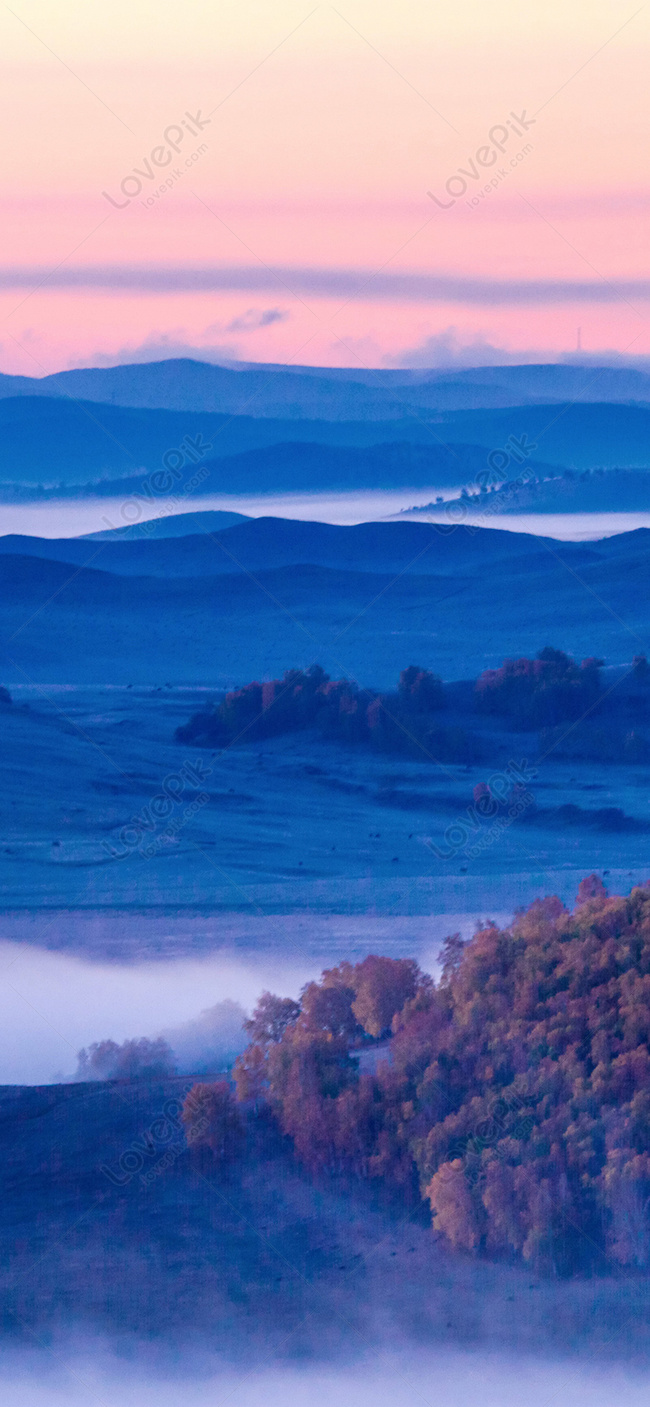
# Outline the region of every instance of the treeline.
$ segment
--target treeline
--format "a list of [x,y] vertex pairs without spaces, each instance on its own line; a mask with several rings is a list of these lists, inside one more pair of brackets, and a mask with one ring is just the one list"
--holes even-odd
[[163,1038],[150,1039],[143,1037],[134,1039],[128,1039],[119,1044],[109,1039],[94,1043],[78,1052],[78,1066],[73,1078],[78,1081],[100,1081],[116,1079],[151,1078],[163,1078],[177,1073],[172,1050]]
[[[648,1271],[650,1255],[650,887],[635,888],[628,897],[610,897],[594,875],[581,884],[573,913],[555,897],[536,902],[504,931],[489,923],[465,943],[457,934],[444,942],[441,978],[436,984],[411,961],[372,956],[357,964],[343,962],[306,986],[298,1003],[265,993],[248,1025],[250,1044],[235,1066],[237,1099],[270,1110],[307,1168],[380,1181],[407,1205],[423,1198],[431,1210],[433,1229],[458,1251],[516,1258],[558,1274],[620,1266]],[[221,1085],[218,1096],[222,1124],[212,1134],[214,1146],[237,1144],[229,1101]],[[377,1070],[362,1069],[379,1040]],[[193,1100],[205,1110],[205,1089]]]
[[[194,714],[175,734],[177,741],[209,747],[226,747],[234,742],[257,741],[283,733],[315,727],[325,737],[349,744],[364,744],[380,751],[432,756],[435,760],[467,763],[482,760],[486,752],[485,724],[511,732],[542,730],[542,746],[551,747],[560,755],[590,758],[602,761],[646,761],[650,756],[650,742],[635,725],[650,722],[650,668],[644,656],[637,656],[628,672],[613,689],[603,690],[599,673],[604,661],[590,657],[579,664],[564,652],[547,645],[535,658],[507,659],[500,668],[483,672],[475,682],[444,685],[438,675],[413,664],[400,673],[397,691],[384,693],[362,690],[352,680],[331,680],[321,667],[287,671],[281,680],[254,682],[226,694],[225,699]],[[563,726],[572,723],[570,733]]]
[[366,744],[383,751],[426,752],[440,760],[470,762],[481,757],[479,741],[466,729],[447,725],[436,716],[445,709],[447,701],[441,680],[429,671],[412,665],[401,673],[397,692],[380,694],[361,689],[350,680],[332,680],[317,664],[306,671],[289,670],[282,679],[263,683],[255,682],[227,694],[224,701],[194,715],[175,735],[177,741],[219,748],[240,741],[258,741],[283,733],[316,727],[325,737],[349,744]]
[[579,665],[563,652],[549,646],[540,651],[534,659],[523,658],[505,661],[499,669],[485,671],[476,681],[475,690],[476,707],[481,711],[509,718],[513,730],[531,731],[580,718],[597,703],[600,692],[599,670],[605,661],[593,658],[586,659]]

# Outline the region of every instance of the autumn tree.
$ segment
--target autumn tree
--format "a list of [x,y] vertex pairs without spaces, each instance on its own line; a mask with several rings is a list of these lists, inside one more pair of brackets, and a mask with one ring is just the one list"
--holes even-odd
[[599,671],[602,661],[593,658],[585,659],[580,666],[562,651],[547,646],[533,658],[506,659],[500,668],[483,672],[476,682],[475,697],[477,707],[484,712],[508,716],[512,727],[523,730],[548,727],[566,720],[579,718],[597,702],[599,691]]
[[353,977],[355,997],[352,1007],[355,1017],[367,1034],[376,1037],[389,1032],[393,1019],[402,1009],[407,1001],[415,996],[418,986],[426,981],[413,959],[396,959],[370,955],[355,967]]
[[249,1034],[252,1042],[264,1045],[281,1040],[288,1025],[295,1022],[300,1013],[300,1005],[291,999],[281,997],[264,990],[257,1003],[252,1016],[243,1023],[244,1030]]
[[[303,990],[299,1013],[266,1048],[252,1046],[242,1059],[254,1073],[264,1050],[265,1097],[300,1159],[314,1171],[328,1168],[382,1181],[405,1201],[420,1190],[432,1209],[432,1224],[457,1250],[521,1257],[537,1269],[563,1274],[609,1263],[644,1270],[650,1267],[650,887],[637,887],[627,896],[608,896],[597,875],[582,882],[573,913],[555,896],[536,901],[506,928],[486,923],[466,942],[455,934],[443,944],[441,979],[434,985],[412,962],[374,956],[356,964],[341,963]],[[387,1057],[372,1075],[358,1071],[357,1051],[381,1036],[388,1042]]]
[[241,1151],[244,1134],[244,1129],[241,1116],[235,1104],[230,1086],[225,1080],[213,1084],[199,1083],[191,1088],[184,1102],[181,1115],[188,1144],[199,1147],[208,1147],[220,1164],[226,1164],[234,1160]]
[[264,990],[258,1001],[251,1017],[243,1023],[245,1030],[250,1037],[250,1044],[235,1061],[234,1074],[238,1101],[252,1100],[257,1104],[268,1089],[268,1060],[270,1047],[280,1042],[287,1031],[296,1021],[301,1012],[300,1004],[289,998],[283,998]]
[[430,671],[417,666],[411,665],[400,673],[398,695],[402,706],[417,713],[427,714],[444,707],[444,692],[441,679]]
[[454,1249],[473,1251],[480,1245],[481,1233],[475,1202],[465,1176],[462,1160],[456,1159],[441,1165],[425,1189],[425,1194],[431,1206],[434,1230],[441,1232]]

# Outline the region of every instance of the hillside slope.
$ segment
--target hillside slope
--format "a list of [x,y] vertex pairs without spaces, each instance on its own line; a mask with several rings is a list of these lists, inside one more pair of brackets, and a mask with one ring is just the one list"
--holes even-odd
[[[250,1118],[245,1156],[223,1171],[208,1152],[188,1149],[178,1115],[190,1081],[171,1080],[0,1088],[0,1143],[2,1168],[0,1305],[3,1336],[28,1343],[63,1329],[120,1339],[132,1354],[135,1337],[169,1350],[221,1353],[247,1365],[273,1357],[292,1360],[325,1359],[344,1351],[348,1360],[389,1338],[421,1345],[588,1351],[602,1357],[643,1353],[650,1292],[648,1279],[545,1284],[529,1270],[483,1264],[450,1255],[436,1244],[428,1227],[348,1185],[329,1179],[316,1183],[299,1170],[287,1147],[262,1120]],[[512,1316],[513,1299],[526,1311]]]
[[[380,688],[390,688],[406,661],[425,665],[447,678],[472,677],[510,655],[533,654],[549,640],[579,658],[599,654],[612,664],[629,660],[647,641],[647,600],[650,593],[650,557],[646,547],[592,557],[590,547],[577,563],[558,545],[541,549],[536,539],[536,552],[496,560],[459,561],[456,569],[429,575],[351,570],[308,564],[207,576],[121,576],[99,569],[101,554],[90,569],[28,556],[0,555],[0,660],[4,682],[160,683],[166,681],[230,685],[255,678],[278,677],[286,668],[305,666],[317,660],[334,676],[344,674]],[[249,529],[246,524],[226,531],[231,534]]]
[[[110,531],[94,539],[51,539],[12,535],[0,537],[0,556],[31,556],[125,575],[175,577],[199,577],[253,571],[265,571],[305,564],[356,573],[409,573],[426,576],[480,570],[484,563],[515,559],[539,561],[558,546],[551,540],[486,528],[472,532],[461,527],[449,532],[430,524],[411,521],[383,522],[345,526],[270,517],[243,520],[214,533],[195,533],[173,538],[116,540]],[[577,565],[599,560],[604,544],[567,544],[562,545],[563,558]],[[186,515],[189,526],[193,515]]]

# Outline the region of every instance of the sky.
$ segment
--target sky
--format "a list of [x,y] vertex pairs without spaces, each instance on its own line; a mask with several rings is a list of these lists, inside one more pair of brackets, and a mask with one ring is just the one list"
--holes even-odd
[[122,0],[103,6],[64,0],[14,0],[0,9],[2,145],[0,292],[0,371],[37,377],[67,367],[192,354],[204,358],[360,367],[427,366],[561,358],[579,349],[610,361],[650,355],[650,196],[647,173],[650,6],[611,0],[550,0],[532,7],[509,0],[338,0],[333,4],[294,0],[187,0],[181,5]]

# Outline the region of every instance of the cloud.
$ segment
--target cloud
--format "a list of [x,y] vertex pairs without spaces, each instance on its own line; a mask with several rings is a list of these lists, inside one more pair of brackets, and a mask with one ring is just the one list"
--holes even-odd
[[606,367],[616,369],[634,369],[645,372],[650,371],[650,355],[635,355],[609,348],[592,351],[556,352],[548,349],[528,348],[513,350],[493,344],[479,334],[475,335],[460,332],[455,326],[448,326],[395,356],[384,358],[384,366],[389,367],[415,369],[439,369],[458,370],[493,366],[500,367],[519,365],[571,365],[577,367]]
[[227,325],[226,332],[247,332],[254,331],[277,322],[287,320],[290,316],[287,311],[276,308],[266,309],[267,310],[250,309]]
[[[188,341],[185,329],[177,328],[168,333],[151,332],[143,342],[135,346],[123,346],[112,353],[97,352],[84,359],[84,366],[106,367],[154,362],[175,359],[189,359],[229,367],[239,364],[241,359],[239,349],[235,342],[210,341],[195,343]],[[248,333],[290,317],[288,312],[277,308],[261,309],[250,308],[227,325],[212,323],[199,336],[207,338],[225,333]],[[79,359],[75,359],[68,364],[76,368]]]
[[236,266],[95,266],[75,267],[62,265],[53,270],[37,266],[0,268],[0,288],[72,289],[81,288],[139,293],[166,292],[265,291],[282,287],[285,293],[368,301],[405,301],[490,306],[520,306],[568,303],[611,304],[630,299],[644,300],[650,298],[650,279],[620,280],[505,279],[469,278],[456,275],[327,268]]
[[245,1048],[248,1039],[243,1030],[243,1022],[247,1013],[239,1003],[230,999],[225,999],[203,1012],[196,1018],[176,1027],[168,1028],[161,1034],[172,1048],[180,1073],[199,1073],[221,1069]]
[[526,365],[558,361],[554,355],[533,350],[511,351],[494,345],[478,335],[471,340],[464,340],[455,327],[451,326],[441,331],[429,336],[417,346],[406,350],[390,362],[391,366],[410,368],[454,368],[461,369],[484,366]]
[[[111,353],[96,352],[83,360],[84,366],[106,367],[155,362],[174,359],[189,359],[224,366],[231,366],[238,362],[238,349],[232,344],[215,344],[195,345],[183,340],[183,333],[167,334],[152,334],[142,343],[136,346],[124,346]],[[77,367],[79,362],[77,357],[70,362],[70,367]]]

